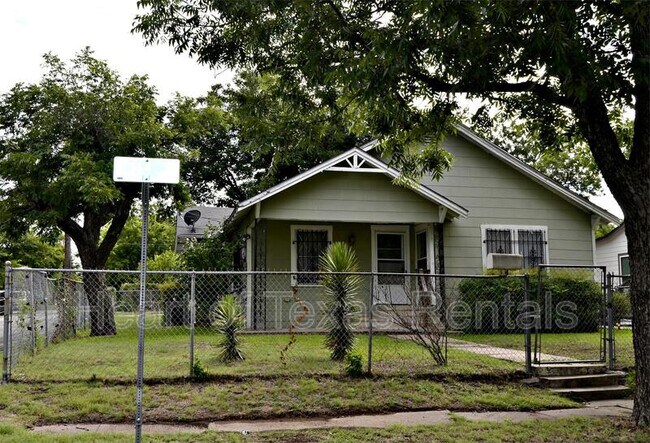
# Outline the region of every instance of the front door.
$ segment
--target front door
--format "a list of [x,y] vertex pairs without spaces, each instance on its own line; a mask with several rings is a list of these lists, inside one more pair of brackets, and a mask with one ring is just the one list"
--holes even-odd
[[390,226],[372,226],[373,272],[386,275],[378,275],[375,279],[375,303],[409,304],[407,279],[399,274],[409,273],[409,236],[408,226]]

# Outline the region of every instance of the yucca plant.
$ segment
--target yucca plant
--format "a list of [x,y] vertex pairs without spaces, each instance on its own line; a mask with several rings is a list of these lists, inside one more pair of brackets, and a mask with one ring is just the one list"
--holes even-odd
[[356,255],[353,249],[345,243],[337,242],[330,245],[320,258],[321,271],[323,271],[322,282],[328,301],[327,323],[328,331],[325,345],[331,352],[331,359],[342,362],[354,346],[354,336],[351,324],[351,318],[354,313],[352,303],[361,286],[360,276],[352,274],[358,272],[358,264]]
[[219,357],[222,361],[227,362],[245,359],[240,348],[241,344],[239,338],[239,334],[245,326],[246,321],[242,306],[233,295],[227,295],[218,302],[215,312],[215,317],[214,324],[219,332],[223,335],[223,340],[219,343],[220,353]]

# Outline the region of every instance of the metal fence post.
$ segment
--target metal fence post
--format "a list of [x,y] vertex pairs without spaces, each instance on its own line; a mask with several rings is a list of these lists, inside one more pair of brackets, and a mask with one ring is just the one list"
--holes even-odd
[[368,375],[372,375],[372,352],[373,330],[373,305],[374,301],[373,297],[374,287],[374,280],[375,276],[371,274],[370,285],[369,297],[368,314],[368,360],[367,369]]
[[44,327],[45,337],[44,346],[47,347],[49,342],[48,313],[48,304],[47,300],[48,294],[48,284],[47,275],[44,275],[45,286],[43,289],[43,293],[44,315]]
[[30,271],[28,275],[30,279],[30,316],[31,338],[32,354],[35,355],[36,351],[36,321],[35,316],[36,312],[35,299],[34,271]]
[[612,274],[608,273],[606,276],[606,303],[607,315],[608,343],[609,362],[608,365],[609,370],[614,370],[615,360],[616,359],[615,354],[614,328],[613,313],[613,281]]
[[2,384],[9,382],[9,354],[11,345],[10,341],[11,303],[10,304],[11,296],[11,288],[12,270],[10,261],[6,261],[5,266],[5,286],[4,299],[3,340],[3,363]]
[[195,284],[196,276],[193,270],[191,275],[190,298],[189,306],[190,308],[190,378],[194,378],[194,352],[195,318],[196,314],[195,291]]
[[47,347],[48,345],[49,340],[48,319],[48,307],[47,300],[45,297],[44,302],[44,333],[45,337],[44,346]]
[[[532,374],[532,353],[531,332],[530,317],[527,316],[525,323],[525,370],[528,375]],[[524,280],[524,304],[527,310],[529,309],[530,297],[530,277],[528,273],[523,276]]]

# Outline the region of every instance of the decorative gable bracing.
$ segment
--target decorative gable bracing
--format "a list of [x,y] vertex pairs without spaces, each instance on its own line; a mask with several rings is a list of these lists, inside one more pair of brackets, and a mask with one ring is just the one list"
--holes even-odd
[[[361,209],[359,205],[373,206],[373,201],[363,198],[357,201],[340,196],[347,192],[349,196],[362,191],[362,186],[368,186],[367,192],[376,191],[377,186],[387,186],[383,201],[375,203],[378,210],[389,210],[387,203],[404,204],[409,205],[410,214],[424,210],[418,199],[433,203],[435,207],[428,206],[426,211],[429,222],[438,220],[441,214],[446,218],[465,217],[469,214],[467,209],[424,185],[417,185],[409,189],[384,182],[398,178],[400,172],[360,149],[353,148],[315,167],[277,185],[247,200],[240,203],[235,219],[240,219],[255,208],[256,218],[262,215],[260,205],[270,206],[266,212],[267,216],[278,217],[280,201],[284,201],[285,217],[287,211],[291,210],[295,212],[293,219],[314,220],[327,216],[352,221],[351,213]],[[325,173],[337,173],[338,177],[318,178],[320,192],[331,192],[336,205],[341,214],[334,215],[335,208],[315,207],[312,196],[308,197],[299,194],[314,192],[314,186],[306,183]],[[367,174],[376,174],[385,176],[381,181],[367,178],[352,179],[352,176],[362,177]],[[409,212],[403,212],[399,222],[404,222]],[[301,200],[308,203],[303,210],[300,206]],[[273,199],[280,193],[284,194],[282,199]],[[391,212],[400,213],[400,208],[396,207]],[[392,200],[388,197],[392,192],[396,198]],[[401,194],[398,199],[396,194]]]

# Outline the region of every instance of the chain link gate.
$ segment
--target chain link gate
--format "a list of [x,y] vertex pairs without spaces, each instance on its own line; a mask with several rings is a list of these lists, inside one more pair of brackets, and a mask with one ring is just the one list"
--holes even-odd
[[538,308],[534,330],[533,363],[538,364],[588,363],[605,363],[609,357],[611,367],[614,358],[611,298],[605,267],[593,266],[549,265],[539,265],[536,286],[533,290]]

